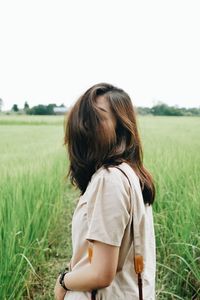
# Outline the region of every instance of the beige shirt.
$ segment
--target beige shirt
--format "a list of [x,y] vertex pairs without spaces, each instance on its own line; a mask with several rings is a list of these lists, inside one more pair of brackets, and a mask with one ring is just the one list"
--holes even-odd
[[[109,167],[109,172],[102,167],[95,172],[90,181],[84,194],[80,197],[72,219],[72,234],[73,254],[71,262],[72,270],[76,270],[82,266],[89,263],[88,256],[88,245],[92,245],[92,240],[102,241],[101,242],[120,247],[119,257],[117,271],[113,281],[109,287],[98,290],[97,296],[97,300],[119,299],[134,300],[138,299],[138,292],[137,277],[134,270],[133,257],[134,256],[133,243],[132,212],[137,213],[136,217],[141,240],[141,251],[144,258],[144,270],[142,274],[143,282],[143,294],[144,300],[155,300],[155,275],[156,265],[154,228],[153,224],[152,207],[144,204],[142,194],[138,177],[132,168],[125,162],[118,165],[128,176],[131,183],[131,187],[126,177],[121,171],[114,167]],[[65,300],[82,300],[91,299],[91,294],[88,292],[71,291],[66,294]]]

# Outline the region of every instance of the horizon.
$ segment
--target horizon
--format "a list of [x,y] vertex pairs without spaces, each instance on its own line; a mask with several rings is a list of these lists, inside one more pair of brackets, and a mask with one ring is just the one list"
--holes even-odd
[[[198,106],[188,107],[176,105],[169,105],[166,103],[161,101],[159,102],[158,102],[151,106],[138,106],[134,105],[134,107],[139,108],[148,108],[150,109],[154,107],[155,106],[162,105],[162,104],[166,105],[170,107],[175,107],[179,109],[190,109],[194,108],[196,109],[200,109],[200,105]],[[30,106],[28,102],[26,101],[24,101],[28,103],[30,109],[31,108],[35,106],[41,105],[45,106],[55,104],[57,108],[58,107],[62,107],[64,104],[64,106],[68,111],[72,105],[73,107],[73,103],[71,106],[67,106],[63,103],[58,104],[54,103],[47,103],[49,104],[40,103],[33,106]],[[3,108],[0,112],[6,113],[7,112],[11,112],[12,110],[12,108],[8,109],[10,110],[3,110]],[[23,110],[23,107],[19,107],[17,104],[19,111]],[[15,103],[12,105],[16,104],[18,103]]]

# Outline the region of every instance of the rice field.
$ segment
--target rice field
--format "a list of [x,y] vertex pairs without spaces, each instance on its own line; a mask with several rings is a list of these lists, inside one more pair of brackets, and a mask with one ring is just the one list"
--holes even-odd
[[[70,235],[70,222],[75,200],[78,194],[64,178],[68,164],[67,158],[63,144],[63,116],[0,116],[0,219],[1,223],[0,232],[0,299],[53,299],[52,284],[45,282],[45,290],[40,290],[42,283],[42,274],[48,271],[49,262],[55,259],[65,261],[69,259],[71,254]],[[190,117],[157,117],[145,116],[138,119],[144,150],[144,163],[154,176],[157,190],[156,199],[154,206],[154,217],[157,246],[157,299],[180,299],[185,300],[200,299],[200,118]],[[51,271],[54,270],[54,264],[55,260],[51,264]],[[41,297],[37,296],[41,293]]]

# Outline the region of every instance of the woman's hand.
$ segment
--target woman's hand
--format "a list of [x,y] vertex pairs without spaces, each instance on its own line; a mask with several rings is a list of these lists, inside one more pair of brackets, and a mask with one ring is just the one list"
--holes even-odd
[[54,289],[55,299],[58,300],[64,300],[64,298],[66,294],[66,290],[60,285],[59,281],[60,275],[59,275],[56,282]]

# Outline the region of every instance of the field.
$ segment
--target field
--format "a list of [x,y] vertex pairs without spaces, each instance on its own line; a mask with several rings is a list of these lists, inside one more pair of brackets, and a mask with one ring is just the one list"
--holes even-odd
[[[53,299],[53,286],[58,271],[69,259],[71,254],[70,231],[71,216],[78,193],[65,178],[68,164],[67,157],[63,143],[63,116],[48,117],[20,116],[0,116],[0,215],[1,224],[0,233],[0,299],[37,299]],[[157,299],[180,299],[185,300],[200,299],[200,173],[200,118],[190,117],[151,117],[139,117],[138,121],[144,148],[144,162],[155,178],[157,192],[154,207],[154,216],[157,246]]]

